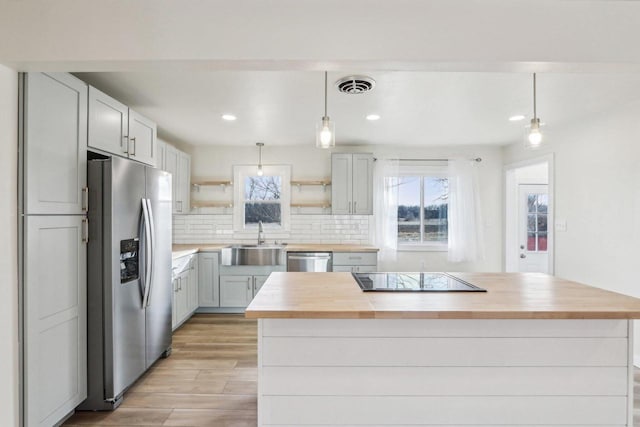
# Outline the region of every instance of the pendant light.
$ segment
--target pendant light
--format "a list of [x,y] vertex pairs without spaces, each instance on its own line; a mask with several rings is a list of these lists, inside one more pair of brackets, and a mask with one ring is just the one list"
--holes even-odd
[[335,126],[328,116],[327,111],[327,71],[325,71],[324,100],[324,115],[316,127],[316,147],[327,149],[335,146]]
[[255,144],[259,149],[259,158],[257,170],[257,175],[259,176],[263,176],[262,154],[262,148],[264,145],[264,143],[259,142]]
[[529,149],[536,149],[540,147],[542,143],[543,139],[543,135],[541,131],[541,124],[540,120],[537,116],[537,107],[536,103],[537,99],[536,97],[537,93],[536,89],[536,73],[533,73],[533,117],[531,120],[530,125],[525,143],[525,147]]

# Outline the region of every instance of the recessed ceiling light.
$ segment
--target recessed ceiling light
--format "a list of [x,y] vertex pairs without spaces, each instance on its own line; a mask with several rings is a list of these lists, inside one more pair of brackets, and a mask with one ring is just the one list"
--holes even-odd
[[380,119],[381,117],[380,115],[376,114],[370,114],[366,116],[366,119],[370,121],[375,121]]
[[230,114],[224,114],[220,117],[224,120],[227,121],[234,121],[238,118],[234,115]]
[[525,117],[524,115],[515,115],[510,117],[509,116],[509,121],[520,121],[526,118]]

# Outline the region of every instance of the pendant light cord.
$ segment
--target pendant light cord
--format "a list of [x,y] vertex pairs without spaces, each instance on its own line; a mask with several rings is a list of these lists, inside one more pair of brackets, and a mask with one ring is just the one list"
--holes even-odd
[[324,90],[325,88],[324,95],[324,105],[325,106],[324,113],[324,117],[327,117],[327,71],[325,71],[325,85]]
[[538,118],[537,117],[536,100],[536,73],[533,73],[533,105],[534,119]]

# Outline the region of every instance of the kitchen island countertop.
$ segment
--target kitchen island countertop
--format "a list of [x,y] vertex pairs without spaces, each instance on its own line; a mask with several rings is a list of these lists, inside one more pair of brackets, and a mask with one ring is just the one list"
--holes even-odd
[[338,318],[473,319],[640,319],[640,299],[540,273],[449,273],[463,280],[485,289],[486,293],[465,293],[362,292],[351,273],[273,273],[244,313],[249,318]]

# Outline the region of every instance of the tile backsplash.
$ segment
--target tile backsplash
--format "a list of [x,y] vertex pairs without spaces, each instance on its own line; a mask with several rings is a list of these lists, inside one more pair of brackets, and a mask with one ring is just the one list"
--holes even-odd
[[[339,215],[309,215],[291,214],[291,226],[289,232],[272,232],[265,228],[265,237],[268,242],[276,241],[291,243],[331,243],[360,244],[365,245],[370,243],[370,221],[373,217],[367,216]],[[173,215],[173,241],[178,244],[201,243],[255,243],[258,233],[236,233],[233,229],[233,216],[229,214],[187,214],[187,215]]]

